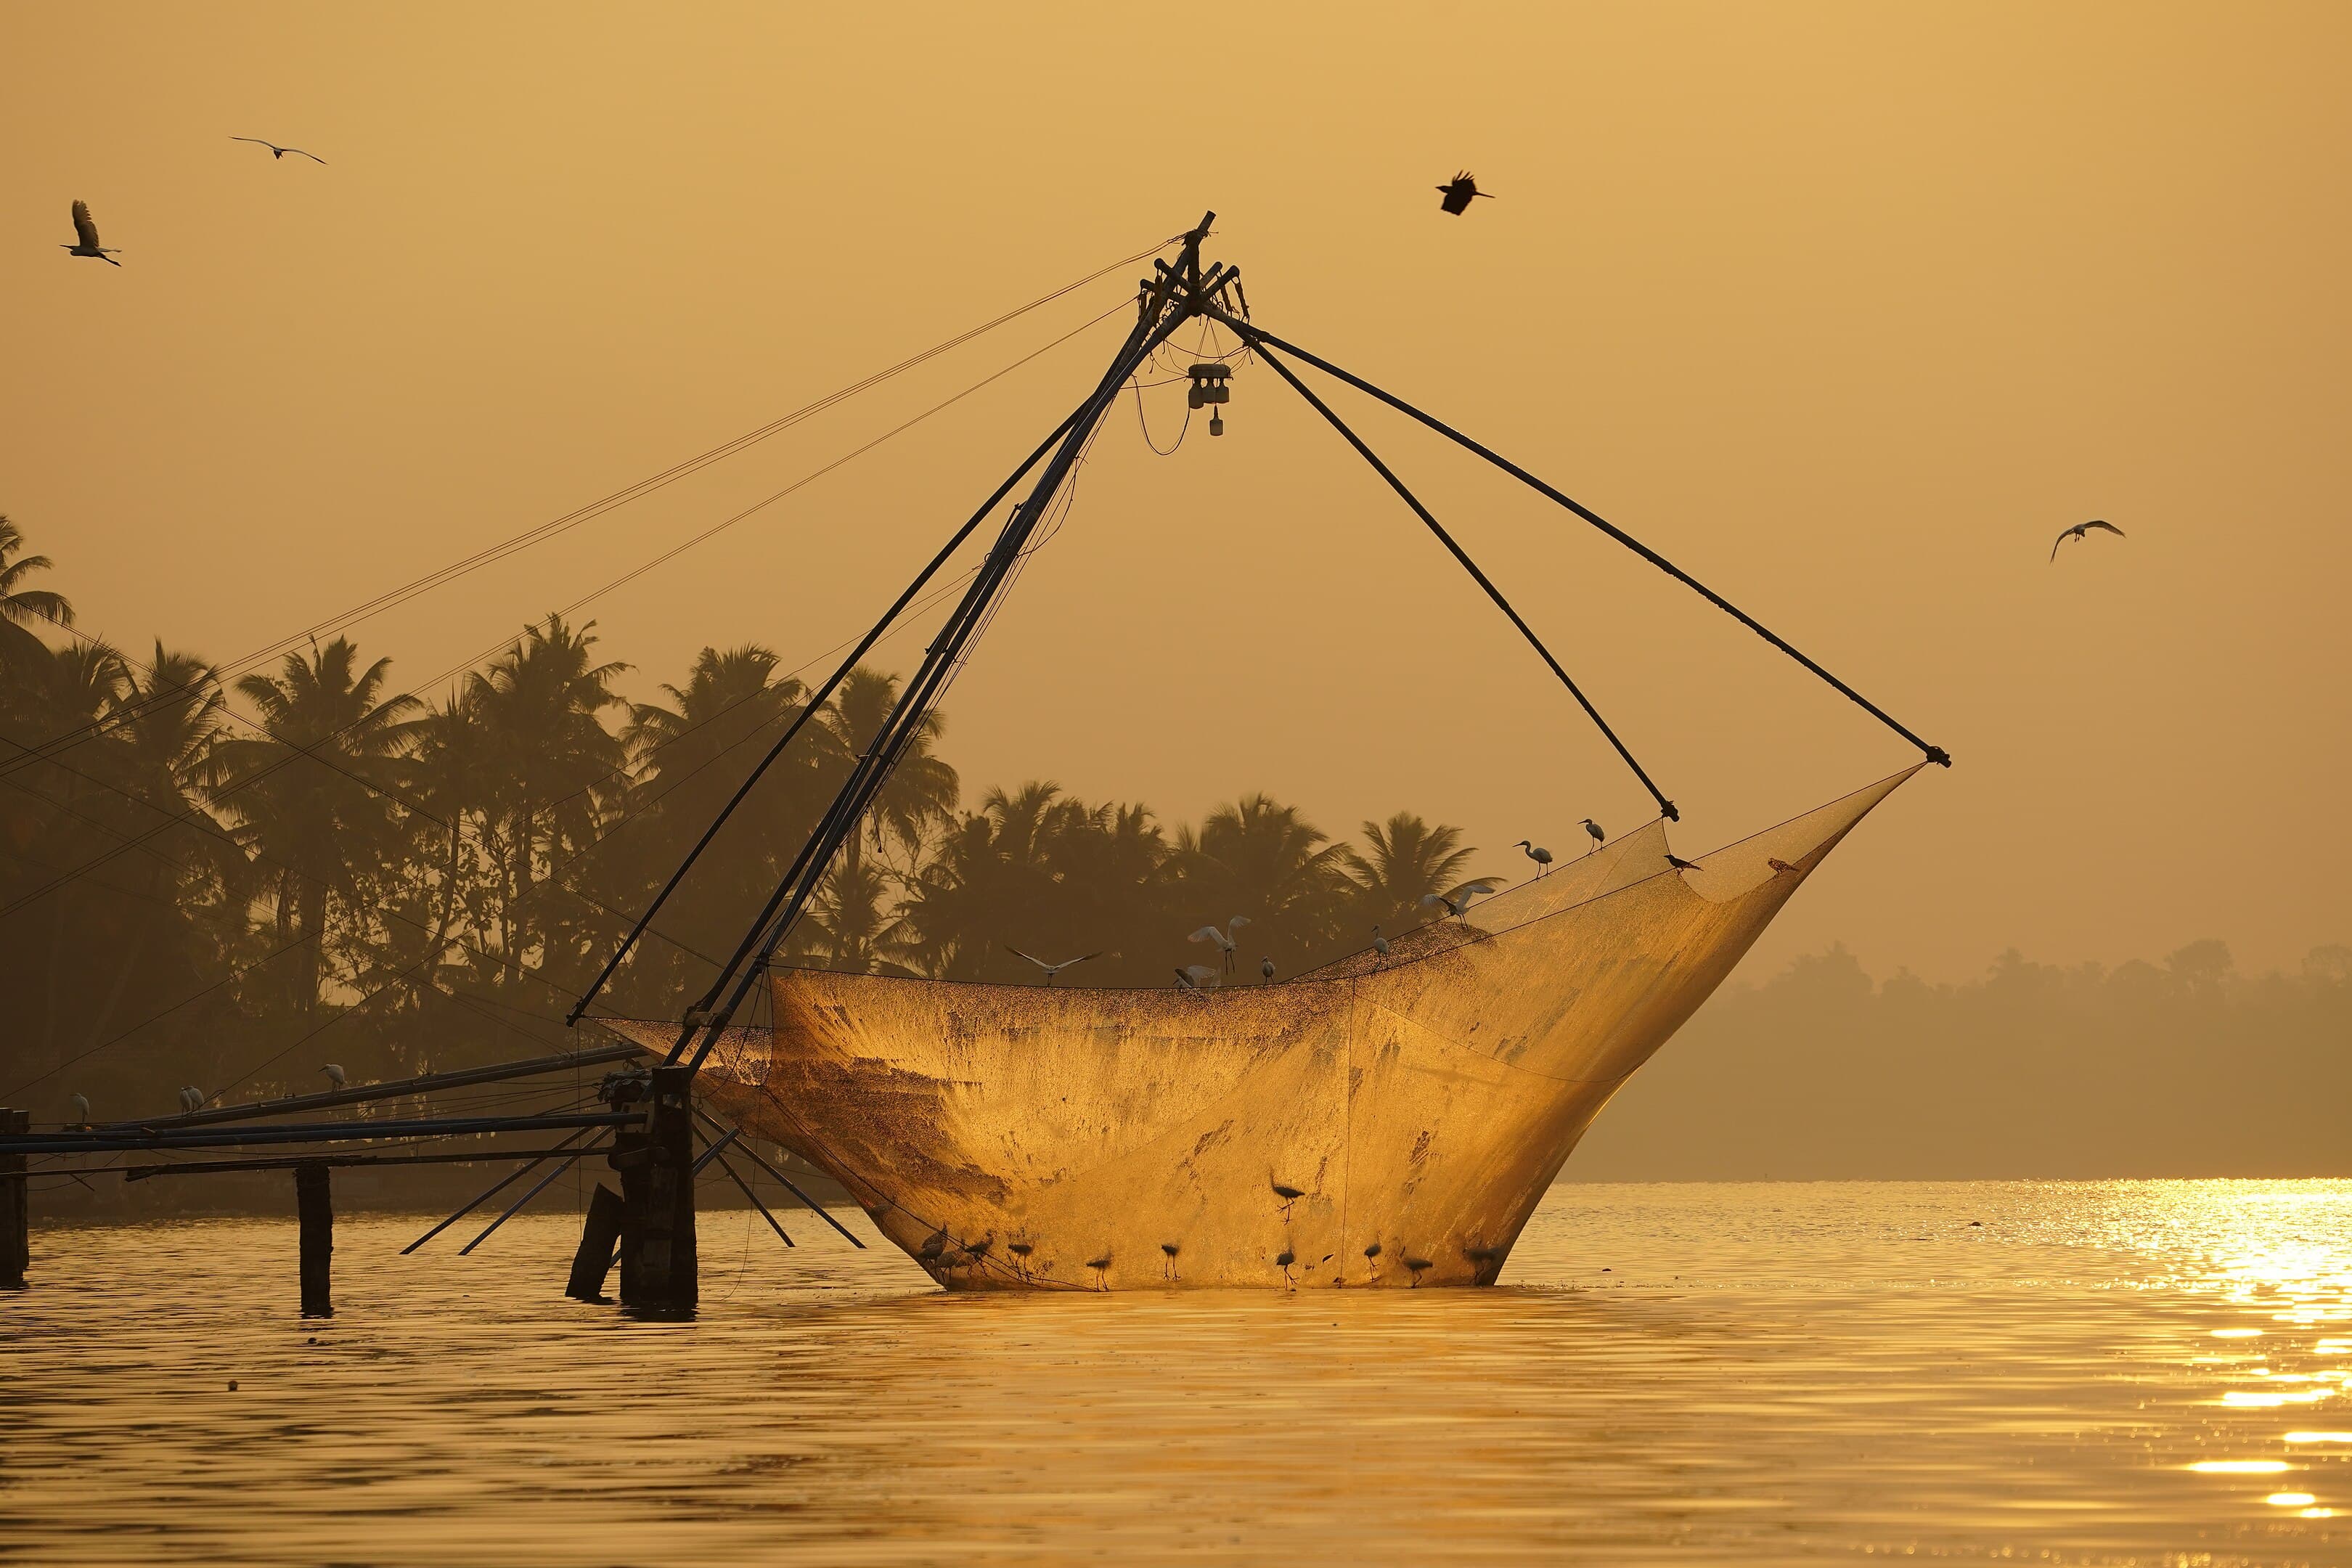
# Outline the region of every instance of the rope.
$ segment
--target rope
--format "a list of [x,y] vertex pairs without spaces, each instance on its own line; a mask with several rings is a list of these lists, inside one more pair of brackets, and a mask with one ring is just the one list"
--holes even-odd
[[[251,668],[323,633],[345,629],[401,603],[551,538],[767,439],[843,402],[1134,262],[1155,255],[1184,237],[1177,236],[1110,264],[716,447],[560,517],[540,524],[272,642],[216,668],[218,679]],[[152,706],[175,699],[196,687],[191,684],[149,694],[144,708],[111,718],[110,724],[127,722]],[[98,737],[100,728],[80,736],[79,727],[39,743],[35,755]]]

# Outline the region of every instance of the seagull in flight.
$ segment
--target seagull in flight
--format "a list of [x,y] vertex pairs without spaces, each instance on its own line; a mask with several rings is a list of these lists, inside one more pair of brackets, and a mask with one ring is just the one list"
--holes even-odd
[[2053,562],[2060,547],[2070,539],[2079,541],[2085,540],[2089,530],[2097,529],[2112,533],[2120,538],[2126,537],[2124,531],[2103,520],[2094,519],[2062,531],[2053,542],[2050,559]]
[[1247,916],[1237,915],[1231,918],[1227,927],[1222,930],[1213,924],[1200,928],[1189,935],[1187,940],[1193,943],[1213,942],[1223,954],[1223,968],[1230,972],[1234,964],[1236,942],[1234,933],[1251,922]]
[[1442,194],[1441,211],[1452,216],[1461,216],[1465,213],[1474,198],[1493,199],[1490,194],[1477,190],[1475,177],[1468,171],[1460,171],[1450,183],[1434,187]]
[[1423,895],[1419,901],[1421,908],[1443,906],[1449,916],[1461,918],[1476,897],[1496,892],[1496,884],[1485,879],[1464,884],[1448,894],[1431,893]]
[[280,146],[262,139],[238,136],[232,136],[231,141],[262,145],[269,149],[274,160],[281,160],[289,152],[308,158],[325,165],[326,161],[302,149],[287,146]]
[[1102,950],[1059,963],[1049,963],[1007,944],[1005,951],[1039,967],[1045,973],[1045,983],[1050,985],[1056,975],[1064,970],[1102,955]]
[[63,246],[73,257],[101,259],[118,267],[122,265],[112,258],[120,252],[114,248],[102,247],[87,202],[76,199],[71,205],[71,217],[77,238],[76,244]]

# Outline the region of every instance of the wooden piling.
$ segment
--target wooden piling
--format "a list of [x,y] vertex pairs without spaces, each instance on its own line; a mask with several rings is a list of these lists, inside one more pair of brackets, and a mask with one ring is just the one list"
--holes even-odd
[[566,1292],[568,1298],[597,1303],[605,1300],[604,1288],[623,1233],[625,1205],[623,1196],[600,1182],[592,1197]]
[[[694,1243],[694,1068],[655,1067],[645,1151],[645,1202],[637,1214],[637,1289],[632,1306],[660,1317],[686,1317],[700,1296]],[[628,1300],[628,1261],[624,1257],[623,1300]]]
[[303,1318],[331,1317],[331,1272],[333,1221],[330,1168],[324,1162],[298,1163],[294,1172],[299,1228],[300,1311]]
[[[0,1289],[26,1289],[29,1260],[29,1189],[27,1155],[0,1153]],[[22,1134],[30,1132],[30,1111],[0,1108],[0,1134]]]

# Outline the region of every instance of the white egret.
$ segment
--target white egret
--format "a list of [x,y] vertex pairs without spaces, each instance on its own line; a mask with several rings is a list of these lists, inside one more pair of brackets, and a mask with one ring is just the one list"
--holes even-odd
[[1476,897],[1491,894],[1496,890],[1496,884],[1486,879],[1466,883],[1446,894],[1426,893],[1418,901],[1423,908],[1443,906],[1449,915],[1458,918],[1462,916]]
[[1543,868],[1552,864],[1553,857],[1549,848],[1534,846],[1530,840],[1520,840],[1515,847],[1522,848],[1523,852],[1538,866],[1538,877],[1543,875]]
[[1039,967],[1045,973],[1045,983],[1050,985],[1056,975],[1062,971],[1102,955],[1101,950],[1058,963],[1049,963],[1007,944],[1005,951]]
[[76,1092],[69,1097],[68,1104],[71,1111],[70,1124],[76,1127],[84,1127],[89,1124],[90,1103],[85,1095]]
[[1214,925],[1202,927],[1189,935],[1187,940],[1193,943],[1213,942],[1223,955],[1223,967],[1229,971],[1233,966],[1236,946],[1235,932],[1251,922],[1245,915],[1232,916],[1227,927],[1222,930]]
[[318,1070],[326,1075],[332,1088],[338,1089],[344,1088],[347,1083],[347,1076],[344,1068],[338,1064],[329,1063],[321,1066]]

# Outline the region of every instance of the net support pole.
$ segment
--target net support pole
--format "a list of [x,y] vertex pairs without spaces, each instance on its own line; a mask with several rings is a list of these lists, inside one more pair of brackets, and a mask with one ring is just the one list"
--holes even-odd
[[1948,768],[1952,760],[1946,750],[1928,742],[1768,627],[1664,556],[1588,508],[1472,437],[1368,381],[1297,345],[1268,333],[1212,304],[1203,312],[1235,332],[1263,355],[1269,346],[1278,348],[1393,408],[1469,450],[1573,513],[1701,595],[1832,687],[1921,751],[1926,760]]
[[1377,454],[1318,395],[1261,342],[1255,345],[1260,358],[1334,427],[1424,523],[1528,642],[1655,800],[1665,820],[1680,820],[1673,802],[1663,793],[1591,700],[1498,588],[1441,523]]
[[[757,763],[681,861],[566,1016],[566,1026],[575,1026],[727,821],[834,691],[998,504],[1065,435],[1084,410],[1074,410],[997,489],[923,568],[818,689],[812,692],[787,728]],[[706,997],[701,1005],[708,1007],[713,998]]]

